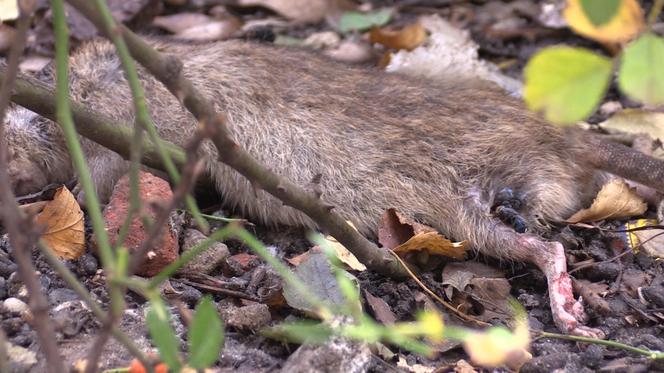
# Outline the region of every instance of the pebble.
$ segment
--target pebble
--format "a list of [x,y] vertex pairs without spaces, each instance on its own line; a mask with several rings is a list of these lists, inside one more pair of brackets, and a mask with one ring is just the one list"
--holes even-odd
[[36,353],[25,348],[15,345],[11,343],[7,343],[6,348],[8,354],[10,369],[11,372],[16,373],[26,373],[32,371],[32,369],[37,363],[37,358]]
[[20,299],[13,297],[11,297],[4,300],[3,304],[6,310],[10,313],[14,315],[19,315],[24,312],[28,311],[28,305]]

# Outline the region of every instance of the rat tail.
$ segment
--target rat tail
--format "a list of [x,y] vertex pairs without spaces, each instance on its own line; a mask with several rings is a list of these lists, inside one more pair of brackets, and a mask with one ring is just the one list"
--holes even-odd
[[582,159],[597,168],[636,182],[640,183],[655,189],[660,192],[664,192],[664,160],[658,159],[647,155],[622,144],[605,140],[586,131],[574,129],[571,134]]

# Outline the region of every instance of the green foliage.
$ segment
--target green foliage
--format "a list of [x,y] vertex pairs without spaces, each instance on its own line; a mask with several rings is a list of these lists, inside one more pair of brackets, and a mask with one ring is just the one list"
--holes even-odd
[[596,26],[601,26],[607,23],[616,15],[621,4],[621,0],[580,0],[581,5],[584,12],[592,24]]
[[224,336],[223,326],[213,301],[208,297],[204,297],[196,308],[195,314],[188,331],[189,351],[189,358],[188,365],[193,368],[198,369],[203,369],[208,367],[216,361],[223,342]]
[[392,16],[392,11],[389,9],[383,9],[368,13],[357,12],[353,11],[344,13],[340,19],[338,29],[343,33],[347,33],[353,31],[363,31],[375,26],[381,26],[387,24],[390,20]]
[[620,89],[631,98],[649,104],[660,104],[664,103],[664,39],[652,33],[645,33],[625,48],[619,69],[619,76],[618,81]]
[[170,323],[170,315],[162,301],[157,302],[153,301],[147,314],[146,323],[153,342],[159,350],[161,360],[168,365],[171,370],[176,371],[180,371],[181,363],[179,353],[179,344],[178,339]]
[[569,124],[581,120],[590,115],[599,103],[610,81],[612,64],[608,58],[600,56],[584,49],[560,46],[544,49],[536,54],[528,63],[524,70],[525,79],[524,98],[531,109],[544,112],[546,119],[559,124]]
[[[598,105],[607,86],[611,82],[614,66],[618,66],[618,85],[621,91],[631,98],[646,104],[658,105],[664,103],[664,39],[647,30],[629,44],[613,60],[584,49],[559,46],[543,49],[529,61],[524,71],[525,78],[524,97],[529,107],[534,110],[543,111],[546,118],[557,124],[568,124],[587,118]],[[642,32],[644,28],[644,18],[639,4],[634,0],[571,0],[570,5],[580,6],[583,13],[580,18],[576,12],[566,11],[565,17],[572,28],[586,36],[605,43],[623,43]],[[650,11],[649,26],[654,21],[664,5],[664,1],[656,1]],[[610,30],[599,26],[613,25]]]

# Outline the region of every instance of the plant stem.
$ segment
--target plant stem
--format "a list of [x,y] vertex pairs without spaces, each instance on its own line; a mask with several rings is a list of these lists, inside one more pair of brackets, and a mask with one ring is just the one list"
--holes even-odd
[[538,335],[546,338],[550,338],[595,344],[608,346],[624,350],[645,356],[651,359],[664,359],[664,352],[648,350],[635,347],[614,341],[586,337],[576,336],[545,332],[541,331]]

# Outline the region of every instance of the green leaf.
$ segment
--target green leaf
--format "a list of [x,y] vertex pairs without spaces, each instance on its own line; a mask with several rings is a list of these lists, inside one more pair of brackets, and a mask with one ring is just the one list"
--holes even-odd
[[209,297],[204,297],[196,308],[195,313],[188,331],[189,351],[189,366],[196,369],[203,369],[208,367],[216,361],[224,339],[224,332],[222,322],[220,318],[213,302]]
[[339,23],[339,30],[343,33],[347,33],[351,31],[363,31],[375,26],[381,26],[387,24],[390,20],[392,16],[392,9],[382,9],[368,13],[364,13],[352,11],[344,13],[341,17]]
[[622,2],[621,0],[580,0],[581,6],[585,14],[592,24],[599,27],[609,22],[613,17],[617,15],[619,9]]
[[594,111],[604,94],[610,81],[612,66],[611,60],[584,49],[561,46],[543,49],[530,59],[524,70],[525,79],[524,98],[530,109],[537,111],[543,111],[546,119],[557,124],[570,124],[586,118]]
[[153,342],[157,347],[162,361],[167,364],[172,371],[179,371],[181,366],[179,354],[179,343],[175,333],[170,323],[170,316],[163,304],[153,302],[150,307],[145,320]]
[[623,53],[619,70],[618,84],[620,89],[631,98],[649,104],[660,104],[664,103],[664,39],[651,33],[645,33],[626,47]]

